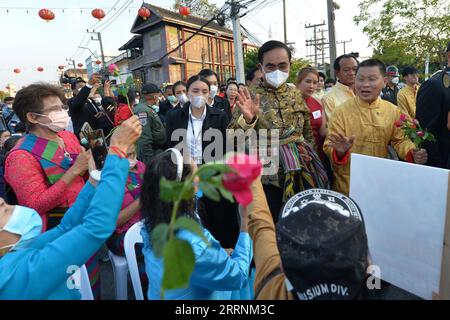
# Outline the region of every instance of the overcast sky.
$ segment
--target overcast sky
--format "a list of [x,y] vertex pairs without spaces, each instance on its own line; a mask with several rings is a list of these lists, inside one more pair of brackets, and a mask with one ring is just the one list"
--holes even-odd
[[[4,89],[8,83],[14,83],[18,87],[37,81],[57,81],[57,65],[67,64],[66,59],[73,58],[85,65],[85,59],[91,54],[87,51],[76,48],[80,45],[89,47],[93,51],[99,51],[98,41],[89,41],[89,37],[85,33],[86,29],[94,27],[98,30],[105,28],[102,34],[106,54],[119,54],[118,48],[131,38],[130,30],[138,9],[143,2],[140,0],[0,0],[0,25],[2,32],[0,51],[0,89]],[[306,37],[312,38],[312,29],[305,29],[305,24],[317,24],[327,20],[326,0],[287,0],[287,18],[288,40],[295,43],[297,57],[305,57],[313,52],[305,46]],[[283,41],[283,13],[281,0],[269,0],[267,6],[250,13],[242,19],[241,24],[262,42],[267,41],[271,33],[271,38]],[[341,7],[336,13],[336,37],[338,41],[353,39],[347,45],[346,52],[357,51],[363,56],[369,56],[372,52],[367,38],[362,32],[362,28],[355,25],[352,19],[358,10],[357,5],[359,1],[337,0]],[[74,8],[65,10],[53,9],[56,17],[53,21],[47,23],[38,17],[39,8]],[[90,13],[93,7],[103,8],[105,12],[117,3],[116,7],[102,22],[97,23]],[[167,8],[171,8],[173,0],[153,0],[148,3]],[[124,9],[121,15],[109,24],[105,19]],[[338,55],[343,53],[343,45],[338,43],[337,50]],[[221,6],[226,0],[211,0]],[[15,9],[19,7],[33,8],[27,13],[25,9]],[[21,70],[20,74],[13,73],[14,67]],[[44,67],[44,72],[37,72],[37,67]]]

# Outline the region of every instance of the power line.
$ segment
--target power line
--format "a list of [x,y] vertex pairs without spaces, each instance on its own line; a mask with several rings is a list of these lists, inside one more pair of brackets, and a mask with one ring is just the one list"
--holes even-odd
[[101,21],[99,21],[94,24],[87,29],[91,29],[105,22],[105,20],[107,21],[112,18],[109,15],[109,14],[112,10],[116,8],[117,4],[122,0],[117,0],[111,9],[107,11],[106,16],[107,18]]
[[111,25],[118,17],[122,15],[122,14],[127,8],[127,6],[131,4],[134,0],[131,0],[127,2],[120,8],[122,9],[119,9],[118,13],[113,20],[108,23],[107,25],[103,25],[103,26],[99,28],[103,28],[97,32],[101,32],[103,31]]

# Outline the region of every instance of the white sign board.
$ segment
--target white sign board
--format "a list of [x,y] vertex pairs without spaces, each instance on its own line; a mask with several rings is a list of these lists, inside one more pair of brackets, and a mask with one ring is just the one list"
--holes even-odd
[[374,265],[380,267],[382,279],[416,295],[425,299],[431,299],[433,292],[440,293],[441,271],[447,210],[449,195],[449,171],[436,168],[356,154],[352,154],[351,165],[350,197],[358,204],[364,217],[370,252]]

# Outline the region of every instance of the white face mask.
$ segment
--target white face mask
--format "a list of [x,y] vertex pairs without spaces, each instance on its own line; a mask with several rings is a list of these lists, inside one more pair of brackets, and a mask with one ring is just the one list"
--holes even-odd
[[37,115],[46,117],[50,119],[51,123],[46,124],[38,123],[42,126],[48,127],[51,130],[57,133],[66,129],[69,121],[69,116],[67,111],[65,110],[61,110],[59,111],[53,111],[46,115],[35,113]]
[[186,94],[183,93],[183,94],[177,96],[178,100],[182,105],[188,102],[189,100]]
[[210,87],[210,97],[213,98],[217,95],[218,90],[218,86],[212,85]]
[[93,100],[96,102],[99,106],[101,104],[102,98],[97,98]]
[[26,207],[16,205],[12,214],[10,218],[4,227],[0,229],[0,231],[7,231],[7,232],[19,235],[20,237],[19,241],[14,244],[4,246],[0,248],[1,249],[11,248],[9,250],[16,250],[35,239],[41,233],[42,227],[42,220],[37,212],[33,209]]
[[264,71],[265,78],[267,83],[273,87],[276,88],[278,88],[286,82],[289,76],[289,74],[285,72],[279,71],[281,70],[277,70],[272,72],[266,73]]
[[390,81],[394,84],[397,85],[399,82],[399,77],[395,77]]
[[191,103],[192,107],[200,109],[206,105],[206,101],[204,97],[201,95],[197,95],[199,96],[190,96],[189,99]]
[[135,98],[135,103],[136,105],[140,103],[140,100],[137,98]]
[[13,108],[13,104],[6,104],[9,109],[12,109]]

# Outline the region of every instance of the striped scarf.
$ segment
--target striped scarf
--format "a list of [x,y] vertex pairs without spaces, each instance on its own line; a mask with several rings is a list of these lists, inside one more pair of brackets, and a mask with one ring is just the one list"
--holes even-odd
[[[314,188],[329,189],[329,183],[326,171],[319,157],[312,146],[302,139],[296,139],[296,142],[291,139],[286,139],[284,144],[282,140],[280,142],[280,159],[284,170],[285,178],[283,196],[283,202],[286,201],[297,193],[309,189]],[[310,161],[304,158],[306,157],[312,158]]]
[[50,185],[54,184],[61,178],[74,162],[76,158],[77,154],[70,154],[72,160],[65,157],[63,149],[59,147],[58,143],[38,137],[33,134],[28,134],[23,138],[21,139],[12,151],[19,150],[24,150],[32,154],[39,162],[45,174]]
[[129,172],[126,184],[126,188],[129,193],[131,194],[135,201],[136,200],[140,197],[140,195],[141,190],[145,169],[145,165],[142,163],[138,162],[137,165],[137,172]]

